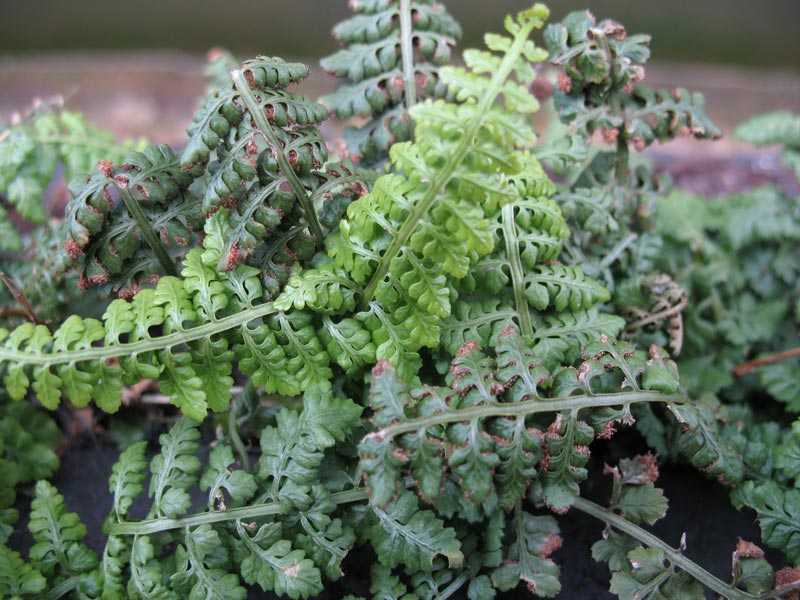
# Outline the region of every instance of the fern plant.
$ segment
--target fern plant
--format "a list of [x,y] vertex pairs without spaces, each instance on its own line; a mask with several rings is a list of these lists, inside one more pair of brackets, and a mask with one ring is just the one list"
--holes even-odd
[[[729,400],[742,400],[756,387],[767,391],[794,412],[799,409],[800,391],[794,375],[798,362],[791,354],[799,335],[794,298],[798,292],[797,247],[800,231],[794,200],[773,189],[763,189],[713,201],[676,193],[659,203],[656,219],[658,233],[665,249],[660,268],[680,275],[679,283],[688,291],[690,301],[684,312],[686,321],[685,349],[682,356],[683,371],[692,392],[722,392]],[[776,360],[748,365],[749,360],[776,354]],[[688,228],[685,221],[690,215],[692,224]],[[785,351],[790,353],[779,361]]]
[[[237,211],[214,205],[224,197],[217,185],[246,185],[247,176],[204,180],[207,208],[219,209],[206,220],[205,252],[194,248],[183,263],[182,278],[163,277],[154,290],[143,290],[130,301],[118,300],[109,305],[102,322],[71,317],[52,335],[44,328],[26,324],[8,335],[0,360],[7,365],[5,382],[11,396],[21,398],[31,384],[44,405],[55,407],[63,390],[72,403],[82,407],[92,399],[106,410],[118,409],[121,385],[143,378],[160,378],[162,387],[185,413],[200,420],[208,409],[225,410],[229,400],[230,373],[233,361],[257,386],[293,396],[312,384],[330,381],[332,358],[344,369],[355,371],[377,358],[390,360],[409,378],[419,369],[419,348],[438,346],[440,323],[450,315],[449,281],[464,277],[473,256],[490,253],[494,241],[484,212],[526,191],[508,177],[520,173],[531,161],[519,148],[531,143],[534,137],[521,118],[537,108],[534,100],[520,84],[507,80],[514,70],[524,83],[534,75],[527,61],[543,60],[543,54],[526,38],[543,20],[535,10],[508,24],[513,38],[489,37],[490,46],[501,51],[500,57],[477,51],[466,55],[472,70],[448,69],[443,74],[465,103],[459,105],[442,102],[417,106],[418,142],[393,146],[395,172],[378,179],[371,194],[352,204],[338,230],[326,239],[329,260],[292,278],[274,303],[259,304],[265,278],[270,296],[273,273],[237,263],[246,255],[232,230]],[[240,93],[245,106],[256,97],[243,93],[249,81],[289,81],[306,73],[304,69],[267,59],[233,75],[237,85],[219,99],[215,91],[207,103],[221,113],[202,108],[184,155],[185,167],[205,162],[220,138],[217,131],[234,131],[221,115]],[[318,143],[302,142],[293,156],[297,165],[309,165]],[[306,126],[285,130],[285,135],[303,137]],[[281,177],[265,187],[279,196]],[[255,138],[251,134],[233,145],[240,150]],[[282,163],[301,186],[284,152]],[[486,158],[511,153],[503,161]],[[504,107],[494,104],[502,93]],[[232,165],[232,152],[222,160]],[[291,232],[306,230],[300,223]],[[259,203],[265,196],[252,192]],[[542,172],[531,177],[546,180]],[[151,331],[161,325],[160,336]]]
[[322,69],[344,80],[336,91],[320,100],[340,119],[358,118],[368,121],[348,129],[345,134],[348,155],[367,166],[386,161],[390,147],[395,143],[408,141],[412,138],[413,122],[407,111],[418,101],[430,98],[445,98],[448,94],[447,84],[441,77],[440,68],[450,62],[452,49],[461,36],[461,27],[448,13],[444,5],[433,0],[370,0],[349,3],[356,15],[336,25],[333,31],[335,38],[345,47],[321,61]]
[[[545,369],[536,346],[510,326],[498,339],[498,346],[486,354],[470,341],[454,360],[445,385],[406,386],[388,362],[379,362],[373,370],[369,396],[370,421],[362,421],[362,406],[316,386],[304,394],[301,410],[282,408],[261,434],[259,467],[254,473],[237,468],[232,449],[224,443],[212,449],[205,464],[198,459],[200,436],[196,423],[182,417],[160,439],[160,452],[149,461],[149,510],[145,520],[132,519],[129,512],[148,480],[145,443],[126,448],[113,468],[108,488],[114,498],[106,526],[108,538],[100,559],[81,545],[85,530],[74,515],[65,512],[62,498],[45,481],[37,484],[31,528],[36,542],[26,566],[15,568],[14,576],[29,578],[36,589],[43,578],[66,594],[74,590],[78,597],[180,597],[245,598],[247,585],[295,599],[319,594],[325,583],[342,577],[342,560],[357,546],[370,545],[378,558],[372,570],[372,594],[412,593],[426,597],[463,591],[482,598],[523,584],[538,597],[552,597],[559,591],[559,568],[550,556],[561,544],[557,518],[571,507],[604,520],[610,530],[593,552],[615,571],[611,588],[626,598],[627,588],[648,589],[648,575],[658,579],[654,587],[670,598],[701,597],[703,584],[729,599],[752,599],[773,586],[772,568],[758,556],[740,556],[732,584],[724,583],[637,525],[661,519],[668,503],[654,484],[658,469],[652,455],[623,461],[616,470],[609,510],[579,497],[578,483],[587,476],[588,445],[595,436],[607,437],[630,420],[630,407],[640,403],[661,404],[686,427],[681,443],[694,464],[739,478],[736,464],[725,467],[717,454],[720,440],[699,424],[702,409],[680,393],[674,365],[655,348],[648,355],[604,338],[587,347],[582,362]],[[642,553],[663,571],[645,574],[634,566]],[[195,485],[204,492],[200,512],[190,513]],[[14,581],[0,563],[0,582]],[[362,434],[357,456],[347,449]],[[4,549],[10,564],[20,564],[19,557]]]
[[673,351],[679,352],[682,344],[684,293],[667,271],[660,273],[654,263],[662,251],[659,238],[652,233],[655,199],[664,192],[665,182],[654,175],[648,161],[631,154],[631,149],[641,152],[653,143],[687,135],[700,139],[716,139],[721,133],[705,113],[703,96],[680,88],[672,92],[653,90],[642,83],[650,53],[648,35],[628,35],[623,25],[609,19],[598,22],[589,11],[571,13],[559,24],[550,25],[544,35],[551,61],[560,70],[553,104],[563,126],[540,151],[542,158],[565,177],[556,198],[573,232],[565,247],[566,262],[581,266],[589,275],[602,278],[613,294],[614,313],[626,316],[628,334],[659,329],[670,333]]
[[[630,157],[630,150],[683,133],[712,138],[716,133],[696,95],[655,93],[640,85],[648,40],[581,12],[546,30],[551,59],[565,68],[555,106],[570,134],[538,144],[529,120],[539,105],[529,91],[546,53],[528,38],[549,16],[541,4],[506,19],[504,34],[487,34],[485,50],[466,50],[463,68],[444,67],[458,28],[435,3],[373,0],[355,3],[356,17],[338,30],[354,43],[328,63],[355,83],[336,94],[356,107],[384,108],[396,109],[362,130],[362,161],[391,157],[383,175],[367,182],[346,163],[330,162],[319,128],[328,111],[289,90],[308,74],[306,66],[264,56],[242,63],[221,50],[210,55],[209,81],[181,154],[157,145],[101,162],[74,190],[65,221],[63,246],[85,285],[103,285],[120,296],[103,307],[101,319],[73,314],[52,330],[35,318],[0,332],[0,367],[13,425],[30,418],[22,401],[31,392],[48,409],[62,402],[117,411],[124,388],[152,380],[182,413],[161,438],[152,459],[145,441],[128,445],[110,472],[106,546],[98,556],[85,545],[86,529],[50,483],[36,483],[29,527],[35,543],[26,557],[0,545],[0,595],[88,598],[244,598],[252,591],[308,599],[343,577],[352,551],[372,557],[370,591],[377,598],[487,598],[524,586],[533,595],[552,598],[560,591],[559,522],[573,509],[600,519],[607,527],[591,554],[611,570],[611,590],[622,598],[701,598],[707,590],[732,600],[790,597],[799,584],[792,568],[774,572],[758,546],[741,540],[733,552],[731,582],[721,580],[646,529],[666,513],[668,500],[656,486],[659,460],[651,454],[621,460],[612,468],[608,507],[587,500],[580,489],[596,463],[596,444],[634,422],[658,455],[683,460],[732,488],[734,504],[756,510],[764,544],[784,551],[789,564],[797,564],[797,435],[781,424],[756,423],[745,407],[698,394],[696,370],[682,381],[664,345],[692,360],[700,338],[720,334],[749,354],[767,343],[743,326],[748,294],[791,293],[793,217],[790,203],[737,200],[722,208],[710,203],[690,227],[676,225],[684,208],[667,199],[647,215],[658,187],[647,164]],[[4,478],[15,483],[46,476],[54,464],[48,453],[14,428],[0,462]],[[694,264],[738,252],[748,261],[729,285],[741,311],[723,311],[702,283],[717,282]],[[215,411],[218,441],[208,447],[199,422]],[[760,310],[759,318],[778,323],[788,315],[786,302]],[[736,315],[737,323],[711,321],[697,294],[707,294],[713,318]],[[12,495],[0,497],[0,522],[12,520]],[[432,82],[436,96],[415,104],[416,87]],[[683,316],[696,314],[713,323],[713,333]],[[610,146],[588,148],[596,129]],[[539,160],[565,180],[552,184]],[[247,449],[253,431],[259,447]],[[787,376],[774,377],[785,391]]]

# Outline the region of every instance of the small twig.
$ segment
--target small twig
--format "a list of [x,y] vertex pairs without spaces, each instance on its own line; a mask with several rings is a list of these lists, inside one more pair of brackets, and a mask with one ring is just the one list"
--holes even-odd
[[151,379],[145,379],[131,386],[124,388],[122,394],[122,403],[126,406],[139,403],[150,403],[142,401],[146,392],[156,387],[155,385],[155,381]]
[[734,368],[733,372],[738,378],[751,373],[758,367],[776,363],[796,357],[800,357],[800,347],[796,347],[791,349],[773,354],[757,359],[739,364]]
[[159,237],[154,231],[141,206],[134,196],[125,189],[120,189],[120,196],[129,214],[136,222],[146,242],[153,251],[162,267],[168,275],[177,276],[178,270],[161,241]]
[[0,318],[20,317],[23,318],[28,319],[29,313],[25,309],[16,307],[0,307]]
[[629,324],[626,328],[627,330],[632,332],[653,323],[662,321],[682,312],[688,304],[688,299],[684,299],[676,305],[662,311],[649,315]]
[[[143,393],[140,397],[133,399],[136,403],[146,405],[168,405],[173,403],[169,396],[158,393]],[[231,393],[235,395],[241,392],[242,388],[235,386],[231,388]]]
[[21,316],[23,316],[29,321],[35,324],[39,324],[40,322],[37,318],[33,309],[29,301],[22,290],[18,287],[11,277],[0,271],[0,280],[7,288],[14,299],[21,307]]

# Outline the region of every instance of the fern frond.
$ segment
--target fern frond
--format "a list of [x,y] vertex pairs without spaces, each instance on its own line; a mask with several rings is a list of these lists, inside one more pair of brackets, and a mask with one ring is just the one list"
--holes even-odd
[[[364,438],[361,445],[362,469],[367,475],[373,503],[381,507],[397,495],[402,473],[407,472],[424,492],[438,490],[443,478],[450,478],[467,493],[467,503],[492,507],[502,498],[504,507],[513,507],[537,473],[541,480],[536,485],[545,503],[557,510],[566,510],[577,493],[577,483],[587,476],[588,445],[597,434],[610,435],[615,421],[630,422],[630,406],[639,402],[675,402],[677,387],[674,371],[670,371],[656,353],[648,362],[645,355],[623,346],[614,346],[607,339],[587,348],[585,360],[578,369],[546,369],[538,358],[535,344],[523,341],[515,329],[507,327],[498,340],[496,359],[481,353],[474,342],[468,342],[459,352],[450,369],[449,390],[426,388],[411,392],[396,380],[396,372],[383,362],[376,367],[370,402],[375,412],[374,422],[378,430]],[[541,412],[554,412],[557,418],[542,430],[534,426],[533,415]],[[443,463],[440,453],[446,441],[456,446]],[[588,421],[578,418],[582,407],[592,416]],[[556,408],[571,405],[571,410]]]
[[187,489],[196,483],[201,464],[195,455],[198,449],[200,435],[196,425],[185,417],[176,422],[169,432],[160,436],[161,452],[152,459],[150,466],[151,476],[148,494],[153,500],[151,514],[155,516],[165,515],[171,517],[179,516],[189,509],[191,501]]
[[0,544],[5,543],[12,531],[11,525],[17,520],[17,512],[14,508],[17,498],[17,487],[28,482],[51,477],[59,467],[59,458],[54,451],[62,436],[54,421],[47,415],[30,404],[24,403],[9,402],[4,397],[0,406],[0,467],[0,478],[5,482],[0,494]]
[[800,493],[794,489],[785,489],[773,482],[759,483],[749,481],[735,490],[732,497],[734,502],[738,507],[745,506],[749,507],[756,511],[764,542],[771,547],[781,550],[790,562],[795,563],[800,559],[800,529],[798,525],[800,514]]
[[[85,181],[76,180],[72,186],[73,196],[65,210],[66,231],[65,252],[80,273],[82,287],[111,284],[113,290],[122,295],[131,295],[148,279],[170,271],[158,262],[142,262],[142,254],[149,254],[161,262],[155,246],[164,248],[172,259],[181,259],[192,244],[199,226],[195,200],[188,189],[193,180],[191,174],[182,171],[177,157],[168,146],[149,146],[143,152],[130,155],[116,167],[106,160],[100,163],[97,170]],[[141,219],[129,209],[132,204],[141,207]],[[159,242],[154,242],[151,236],[157,236]]]
[[[322,102],[341,119],[356,117],[371,117],[367,124],[348,129],[345,133],[349,153],[353,158],[366,164],[375,164],[385,160],[392,144],[410,140],[414,129],[406,109],[414,102],[404,105],[405,94],[409,85],[415,88],[415,97],[421,100],[446,97],[448,91],[440,76],[440,68],[450,61],[452,50],[461,35],[461,28],[440,3],[429,0],[418,0],[408,3],[408,15],[404,14],[401,0],[389,0],[381,2],[360,2],[351,6],[357,14],[334,27],[333,36],[346,47],[320,61],[324,70],[344,80],[335,92],[322,98]],[[407,18],[410,24],[409,31],[403,31],[403,21]],[[403,50],[404,43],[412,46],[404,57]],[[404,81],[408,74],[412,74],[414,82]],[[410,59],[414,64],[405,64]]]
[[31,513],[28,527],[33,537],[34,543],[30,550],[30,558],[39,565],[43,573],[49,576],[69,577],[87,574],[97,565],[97,556],[82,542],[87,530],[76,513],[67,512],[63,498],[51,484],[43,480],[36,483],[34,498],[31,505]]
[[247,593],[246,589],[240,585],[238,575],[227,571],[227,553],[217,532],[206,524],[192,530],[187,529],[182,543],[175,550],[176,571],[171,578],[171,582],[176,591],[186,597],[204,598],[217,598],[221,600],[245,600]]
[[4,597],[15,598],[33,597],[45,591],[47,583],[46,579],[34,568],[29,564],[24,562],[18,553],[0,544],[0,592]]
[[159,379],[163,390],[186,415],[201,421],[208,408],[217,411],[226,409],[230,398],[230,374],[235,363],[261,387],[294,396],[313,383],[326,383],[330,380],[329,358],[316,331],[310,314],[299,312],[279,313],[272,304],[255,304],[261,297],[261,286],[250,267],[242,267],[223,277],[201,263],[201,250],[195,248],[185,259],[183,278],[162,277],[155,289],[143,289],[130,300],[117,299],[108,306],[103,322],[72,316],[52,334],[44,326],[22,325],[13,332],[0,329],[0,361],[4,366],[4,383],[11,398],[20,399],[32,388],[43,404],[53,409],[63,396],[81,407],[92,400],[109,413],[119,409],[122,387],[144,379]]
[[548,556],[561,545],[558,526],[553,516],[535,516],[520,508],[516,508],[512,523],[512,528],[515,540],[510,547],[510,554],[507,558],[504,565],[496,569],[491,576],[493,584],[501,591],[513,590],[520,582],[524,583],[530,591],[541,597],[555,597],[560,591],[559,568]]
[[137,442],[125,449],[120,455],[113,467],[111,476],[109,480],[109,490],[113,497],[113,504],[112,511],[117,520],[121,520],[125,518],[134,500],[144,489],[143,484],[145,477],[145,471],[147,464],[145,458],[147,444],[143,442]]
[[288,63],[278,58],[260,57],[246,62],[231,72],[226,86],[215,85],[188,130],[189,140],[181,158],[183,169],[204,166],[206,173],[200,186],[202,209],[206,216],[206,233],[214,232],[216,241],[216,265],[206,256],[206,263],[224,271],[230,271],[244,263],[261,268],[265,293],[274,298],[288,279],[294,264],[312,258],[316,244],[322,241],[324,226],[333,230],[346,206],[364,191],[364,184],[347,164],[328,163],[327,150],[317,126],[326,118],[326,109],[286,90],[287,86],[300,81],[308,75],[307,66],[297,63]]
[[[161,452],[151,460],[149,494],[153,500],[148,521],[126,522],[125,510],[142,491],[144,464],[141,445],[127,449],[113,469],[111,484],[115,492],[116,519],[109,524],[110,537],[105,551],[103,568],[106,584],[116,585],[117,575],[130,569],[129,593],[134,597],[172,598],[202,592],[217,597],[243,598],[238,573],[245,582],[259,585],[264,590],[295,598],[306,598],[320,592],[322,572],[335,579],[342,574],[339,566],[355,540],[354,532],[334,514],[340,502],[352,502],[365,498],[363,491],[347,492],[341,501],[319,484],[324,450],[345,441],[359,423],[362,408],[350,400],[333,396],[324,388],[313,388],[306,393],[301,413],[284,409],[277,414],[276,426],[263,429],[260,470],[257,477],[236,468],[230,448],[222,444],[210,452],[208,466],[199,480],[199,488],[208,490],[209,500],[207,510],[196,524],[184,528],[173,563],[159,564],[159,556],[170,549],[148,537],[152,531],[137,533],[129,545],[126,530],[178,523],[190,504],[190,492],[197,483],[200,470],[198,427],[185,418],[179,420],[160,438]],[[261,507],[256,527],[248,516],[254,507]]]
[[[414,144],[396,144],[391,151],[395,172],[379,178],[369,195],[351,204],[337,234],[327,240],[329,258],[355,282],[348,287],[356,292],[363,313],[357,316],[371,334],[377,358],[391,360],[405,374],[413,374],[418,364],[418,349],[438,346],[440,323],[451,314],[450,281],[464,277],[475,256],[491,253],[494,242],[486,215],[531,189],[548,186],[544,172],[529,173],[530,159],[523,151],[535,139],[523,116],[535,109],[535,103],[510,76],[514,71],[524,84],[530,72],[529,60],[542,60],[541,52],[526,38],[535,27],[540,27],[546,11],[542,9],[509,22],[513,37],[499,52],[500,68],[490,76],[483,70],[446,69],[442,71],[465,104],[425,103],[411,109],[418,128]],[[329,290],[317,289],[314,309],[335,314],[344,306],[340,294],[329,295]],[[300,288],[319,288],[321,272],[312,270],[302,274],[280,303],[287,306]],[[497,97],[505,98],[506,110],[495,105]],[[329,300],[326,306],[319,305],[320,296]],[[511,178],[519,176],[519,183],[512,183]],[[549,219],[543,214],[532,219]]]
[[243,579],[249,583],[258,585],[264,591],[273,591],[279,595],[286,595],[293,599],[310,597],[322,591],[322,585],[319,571],[311,560],[307,558],[302,550],[292,550],[290,544],[281,539],[281,526],[277,523],[263,524],[252,537],[239,521],[237,523],[237,533],[243,545],[241,570]]
[[454,530],[446,527],[431,511],[420,510],[416,496],[412,493],[406,491],[386,509],[376,506],[372,508],[373,522],[366,534],[376,552],[381,563],[389,567],[393,567],[401,564],[414,571],[430,571],[435,557],[441,555],[446,557],[450,566],[459,567],[464,559]]

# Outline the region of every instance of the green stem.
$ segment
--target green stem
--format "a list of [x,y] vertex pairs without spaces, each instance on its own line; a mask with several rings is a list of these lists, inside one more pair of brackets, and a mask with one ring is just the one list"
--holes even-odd
[[464,572],[455,579],[441,592],[435,597],[435,600],[446,600],[452,596],[457,592],[470,580],[473,575],[469,572]]
[[382,440],[388,439],[407,433],[456,422],[464,422],[503,416],[508,417],[526,416],[541,413],[573,411],[577,412],[583,409],[620,406],[627,406],[637,403],[661,403],[670,404],[687,402],[686,396],[680,395],[669,395],[656,392],[635,391],[613,394],[583,395],[545,400],[537,399],[514,403],[504,403],[484,404],[393,424],[367,435]]
[[29,352],[0,348],[0,363],[9,362],[21,365],[32,365],[46,367],[62,364],[104,360],[117,357],[138,354],[170,348],[231,330],[256,319],[275,313],[276,311],[271,302],[233,314],[227,317],[186,330],[160,337],[143,340],[136,342],[73,351],[36,354]]
[[409,109],[417,103],[414,61],[413,34],[412,14],[410,0],[400,0],[400,37],[405,89],[405,100],[406,108]]
[[603,268],[608,268],[619,259],[619,258],[631,244],[637,240],[638,235],[634,233],[631,233],[618,243],[606,256],[599,265]]
[[615,177],[618,185],[625,188],[629,185],[630,176],[629,155],[628,139],[624,124],[618,131],[617,144],[617,151],[615,159]]
[[533,336],[533,328],[528,304],[525,292],[524,270],[519,252],[519,245],[515,217],[515,207],[511,203],[502,207],[502,223],[503,233],[506,249],[506,254],[508,258],[516,308],[519,319],[522,336],[529,337]]
[[251,467],[248,453],[239,433],[238,426],[238,410],[243,400],[251,394],[255,393],[255,389],[252,381],[248,381],[246,386],[242,393],[233,399],[231,403],[227,418],[227,422],[228,436],[239,457],[244,471],[249,472]]
[[64,580],[48,591],[46,596],[47,600],[56,600],[68,594],[77,588],[80,582],[79,576],[73,576]]
[[737,589],[724,582],[701,567],[678,550],[674,549],[665,542],[647,531],[616,514],[584,498],[578,497],[573,504],[575,508],[600,520],[612,527],[632,537],[646,546],[661,550],[671,563],[687,573],[711,590],[730,600],[756,600],[758,597]]
[[301,205],[309,228],[319,244],[323,244],[324,236],[322,228],[310,197],[305,188],[290,164],[271,126],[261,110],[259,105],[247,83],[241,70],[237,69],[231,73],[234,84],[257,128],[265,138],[276,158],[281,172],[287,180]]
[[[148,535],[160,532],[202,525],[239,520],[246,520],[281,514],[286,509],[279,503],[265,503],[218,512],[203,512],[176,519],[165,518],[145,520],[137,522],[120,522],[112,525],[110,535]],[[331,500],[337,504],[343,504],[360,502],[368,499],[368,491],[362,487],[349,490],[330,495]]]
[[469,123],[458,144],[443,167],[436,173],[421,199],[416,203],[383,255],[379,264],[364,292],[362,303],[366,307],[372,299],[377,288],[387,275],[390,264],[405,245],[416,229],[420,220],[429,213],[432,206],[470,150],[490,108],[501,91],[504,83],[509,76],[521,54],[535,24],[529,23],[518,32],[512,45],[506,54],[499,68],[495,73],[479,103],[476,111],[479,116]]
[[162,267],[168,275],[177,276],[178,270],[161,241],[159,237],[154,231],[144,212],[139,203],[129,191],[125,189],[120,189],[120,196],[127,210],[136,222],[145,240],[153,251]]

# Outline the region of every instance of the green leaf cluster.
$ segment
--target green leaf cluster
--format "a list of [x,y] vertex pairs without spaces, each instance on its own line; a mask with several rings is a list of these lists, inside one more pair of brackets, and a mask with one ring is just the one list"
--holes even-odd
[[63,167],[65,179],[91,172],[98,160],[120,158],[120,154],[142,145],[141,143],[127,142],[123,145],[118,144],[113,135],[91,125],[80,114],[60,109],[63,102],[59,98],[48,101],[37,100],[32,109],[23,115],[16,115],[9,124],[0,124],[0,192],[8,204],[0,208],[0,249],[5,250],[22,250],[22,241],[16,229],[8,219],[7,206],[11,206],[20,217],[34,224],[43,224],[48,218],[44,202],[46,189],[53,179],[59,166]]
[[0,408],[0,480],[3,484],[0,494],[0,543],[5,543],[11,534],[18,517],[15,506],[18,486],[40,479],[48,478],[58,469],[59,460],[54,450],[61,438],[58,428],[49,415],[29,404],[9,402],[4,398]]
[[[448,88],[440,73],[440,68],[451,62],[453,48],[461,36],[461,27],[441,3],[431,0],[412,0],[405,8],[400,0],[382,0],[350,3],[355,14],[335,27],[332,35],[344,47],[321,61],[322,69],[343,80],[336,91],[320,99],[339,119],[366,118],[368,123],[348,128],[345,135],[348,154],[355,160],[368,165],[386,161],[391,145],[413,139],[414,124],[407,111],[405,75],[412,72],[418,100],[448,97]],[[404,65],[402,47],[404,34],[412,48],[412,65]],[[410,31],[403,32],[402,19],[407,16],[411,25]],[[407,15],[400,14],[406,9]]]

